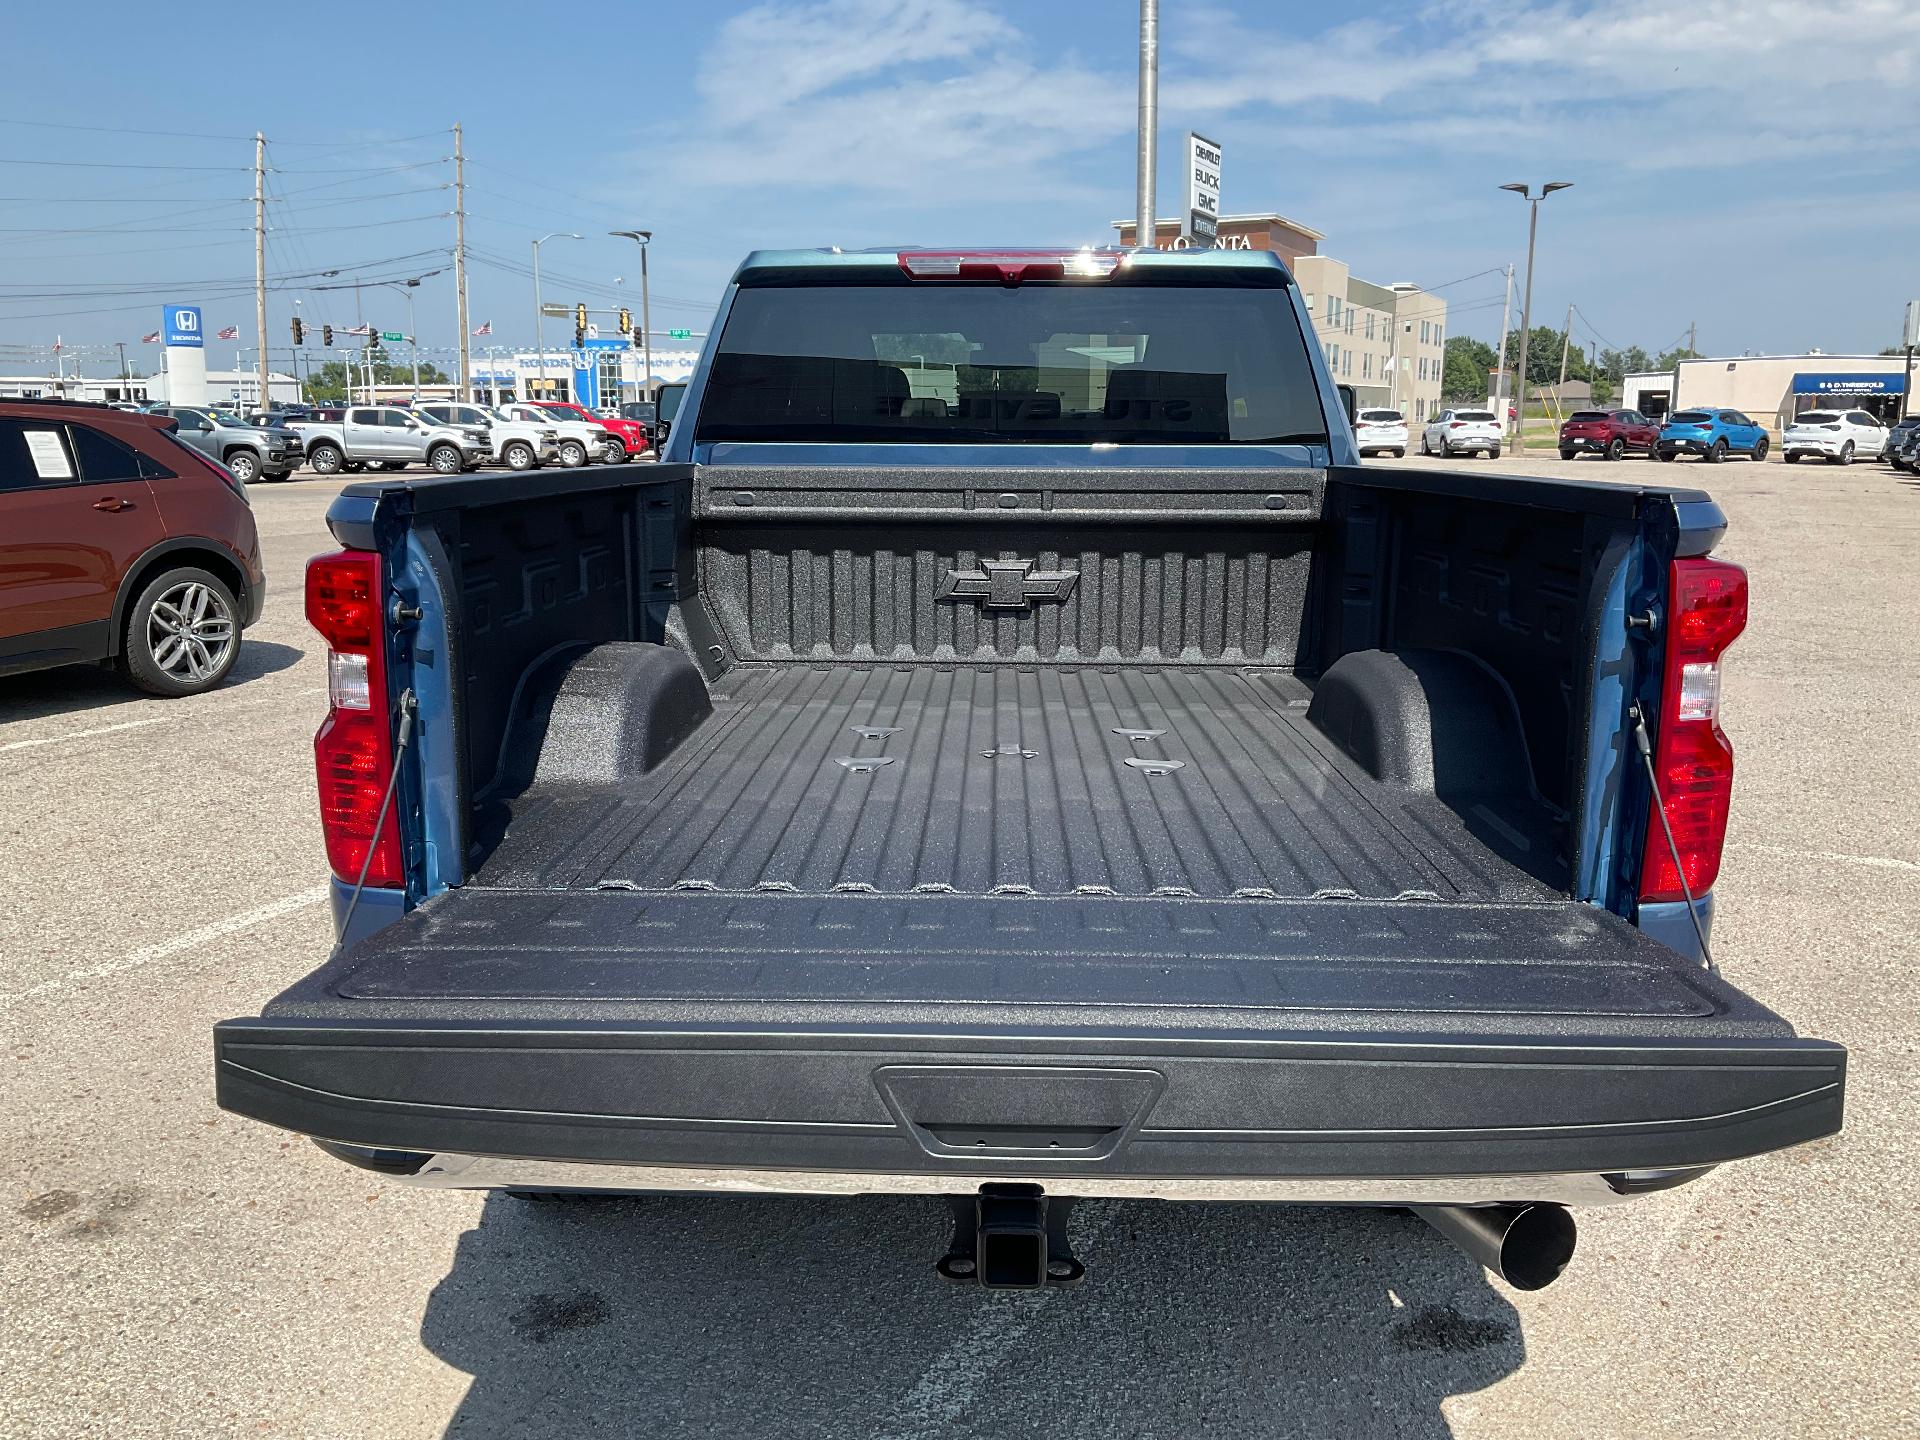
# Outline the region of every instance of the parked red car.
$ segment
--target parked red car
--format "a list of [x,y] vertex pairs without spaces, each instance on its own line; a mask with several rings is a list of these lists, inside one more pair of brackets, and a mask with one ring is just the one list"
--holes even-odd
[[1629,453],[1652,454],[1660,429],[1659,424],[1631,409],[1574,411],[1562,425],[1559,436],[1559,455],[1564,460],[1570,460],[1580,453],[1598,454],[1608,460],[1617,460]]
[[0,675],[87,662],[112,662],[130,683],[157,696],[183,696],[211,689],[225,679],[238,655],[243,630],[259,618],[266,587],[256,526],[243,485],[220,465],[174,438],[174,418],[60,401],[0,400]]
[[569,419],[585,421],[605,428],[619,443],[618,453],[610,444],[606,458],[610,463],[623,463],[651,447],[651,435],[645,423],[628,419],[597,414],[574,402],[558,401],[533,401],[534,405]]

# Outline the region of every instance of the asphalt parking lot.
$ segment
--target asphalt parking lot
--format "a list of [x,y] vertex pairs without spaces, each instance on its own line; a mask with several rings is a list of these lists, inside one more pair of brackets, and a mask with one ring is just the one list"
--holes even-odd
[[186,702],[138,698],[103,671],[0,679],[0,815],[10,899],[0,920],[0,1150],[7,1158],[0,1255],[0,1436],[842,1435],[1889,1436],[1920,1434],[1920,1237],[1911,1196],[1920,1072],[1920,725],[1920,482],[1881,465],[1570,463],[1509,458],[1453,465],[1703,484],[1732,517],[1722,554],[1750,567],[1753,621],[1729,660],[1725,711],[1740,763],[1714,948],[1732,980],[1853,1054],[1848,1129],[1840,1139],[1729,1168],[1678,1192],[1584,1215],[1580,1256],[1560,1285],[1526,1296],[1492,1281],[1417,1220],[1397,1213],[1107,1202],[1081,1207],[1076,1235],[1091,1278],[1080,1290],[1032,1297],[948,1289],[930,1273],[944,1236],[933,1201],[662,1198],[556,1206],[404,1189],[331,1161],[305,1142],[219,1113],[211,1098],[209,1027],[262,1001],[319,962],[329,942],[309,740],[324,703],[323,655],[300,615],[303,559],[329,545],[322,516],[340,482],[309,478],[253,488],[272,591],[227,686]]

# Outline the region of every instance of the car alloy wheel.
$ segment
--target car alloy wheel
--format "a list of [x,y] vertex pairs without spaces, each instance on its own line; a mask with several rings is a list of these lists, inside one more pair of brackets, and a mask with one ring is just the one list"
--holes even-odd
[[313,448],[308,457],[308,464],[318,475],[329,476],[339,473],[344,466],[344,455],[339,449],[329,444],[322,444]]
[[250,451],[241,450],[231,453],[226,460],[226,466],[236,479],[245,484],[253,483],[257,479],[260,469],[258,458]]
[[517,442],[508,445],[503,452],[504,463],[512,470],[529,470],[535,468],[535,457],[531,447],[523,443]]
[[1708,463],[1718,464],[1723,461],[1727,453],[1728,448],[1724,439],[1716,439],[1710,447],[1705,457]]
[[571,440],[563,441],[560,450],[561,464],[566,468],[578,468],[586,463],[586,452],[583,444],[579,440]]
[[457,474],[462,468],[462,459],[459,451],[454,446],[444,445],[433,448],[428,458],[430,466],[436,472],[442,474]]
[[1756,461],[1763,461],[1768,456],[1770,441],[1764,434],[1757,443],[1752,453],[1752,458]]
[[1843,466],[1849,466],[1853,463],[1854,453],[1854,444],[1850,440],[1844,443],[1837,458],[1837,463]]
[[1617,462],[1624,457],[1626,447],[1623,439],[1616,437],[1609,442],[1605,452],[1605,459],[1610,462]]
[[228,669],[239,634],[233,610],[226,594],[195,572],[190,572],[165,587],[147,606],[142,630],[146,654],[168,690],[187,694],[215,683]]

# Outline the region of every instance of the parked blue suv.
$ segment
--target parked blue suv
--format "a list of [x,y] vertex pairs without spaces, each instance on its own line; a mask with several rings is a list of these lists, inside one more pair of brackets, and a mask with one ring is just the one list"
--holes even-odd
[[1675,412],[1669,416],[1660,432],[1654,448],[1655,457],[1661,461],[1672,461],[1680,453],[1694,454],[1711,463],[1718,463],[1731,453],[1745,454],[1756,460],[1763,459],[1769,450],[1769,438],[1764,428],[1737,410],[1718,408],[1694,408]]

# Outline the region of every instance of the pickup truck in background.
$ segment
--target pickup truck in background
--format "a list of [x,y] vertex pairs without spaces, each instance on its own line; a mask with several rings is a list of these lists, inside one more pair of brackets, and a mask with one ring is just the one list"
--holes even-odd
[[437,424],[459,426],[484,431],[488,437],[493,459],[512,470],[521,471],[536,469],[560,458],[558,430],[552,425],[511,419],[503,412],[475,404],[452,402],[432,402],[410,407],[420,416]]
[[301,420],[289,425],[305,442],[307,463],[317,474],[328,475],[372,465],[393,471],[421,462],[440,474],[455,474],[476,467],[491,455],[492,447],[487,431],[475,426],[438,424],[402,406],[347,406],[339,420]]
[[213,407],[160,405],[149,407],[150,412],[169,416],[177,422],[176,437],[183,443],[225,466],[242,483],[285,480],[301,463],[305,447],[301,436],[289,427],[254,425],[236,414]]
[[214,1033],[218,1101],[408,1184],[550,1194],[661,1191],[945,1196],[952,1214],[940,1275],[999,1288],[1074,1283],[1068,1209],[1087,1196],[1408,1206],[1517,1288],[1550,1284],[1574,1253],[1572,1206],[1618,1203],[1840,1129],[1847,1053],[1796,1031],[1712,965],[1707,941],[1734,771],[1718,715],[1719,663],[1746,621],[1747,575],[1712,555],[1727,521],[1700,490],[1365,466],[1289,271],[1266,251],[756,252],[736,272],[658,467],[577,470],[531,492],[508,475],[349,484],[328,516],[341,549],[309,564],[306,611],[329,645],[330,707],[315,749],[339,946],[307,979]]

